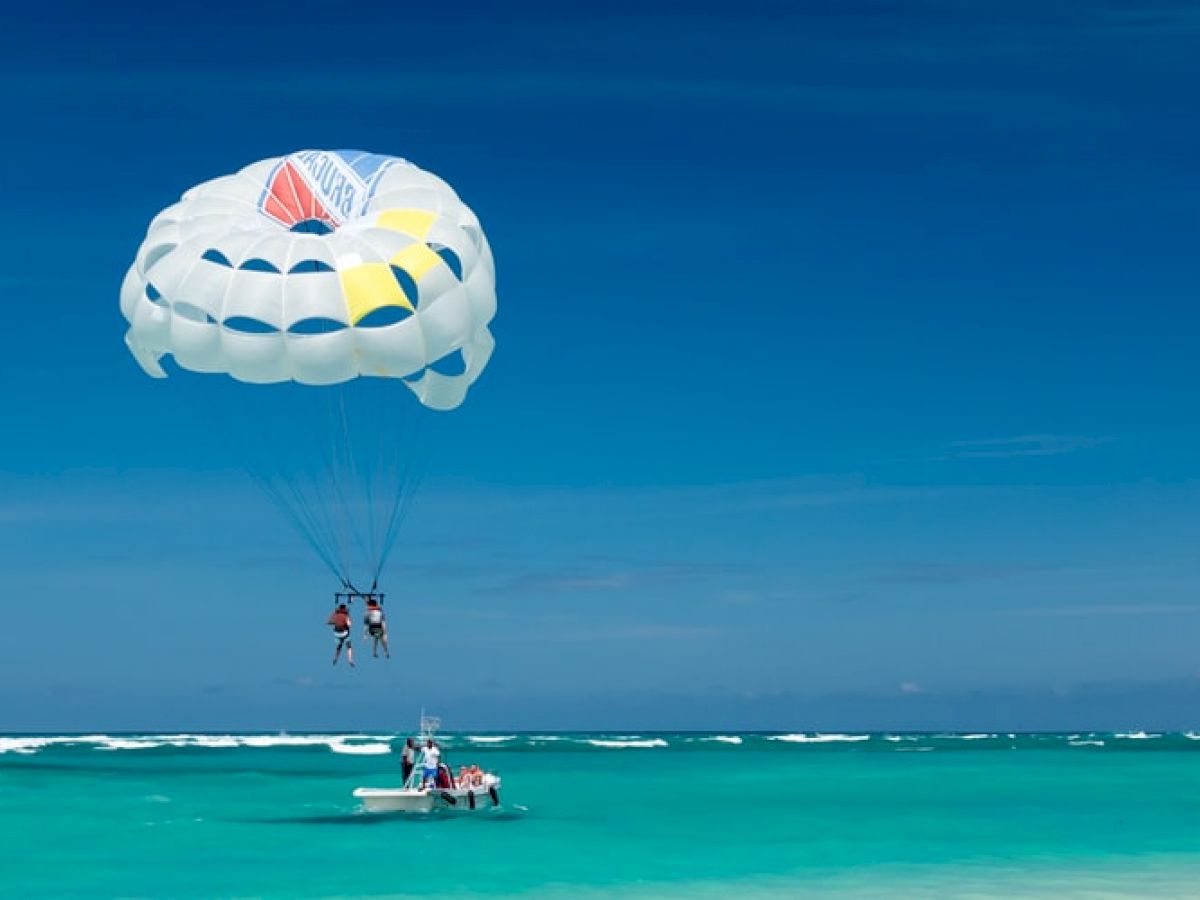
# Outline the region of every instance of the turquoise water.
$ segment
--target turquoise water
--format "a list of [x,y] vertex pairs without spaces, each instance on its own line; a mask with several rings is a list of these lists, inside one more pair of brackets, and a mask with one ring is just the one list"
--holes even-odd
[[841,897],[1200,896],[1200,740],[1188,735],[636,735],[560,734],[556,735],[450,735],[442,741],[452,765],[475,761],[503,776],[502,809],[486,815],[378,816],[360,812],[350,792],[359,785],[389,786],[399,782],[391,735],[0,737],[0,883],[6,896],[222,897],[518,895],[535,897],[638,896]]

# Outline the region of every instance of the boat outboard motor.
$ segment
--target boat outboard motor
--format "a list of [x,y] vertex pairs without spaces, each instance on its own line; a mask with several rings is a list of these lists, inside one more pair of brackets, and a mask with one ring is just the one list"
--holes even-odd
[[490,799],[492,800],[493,806],[499,806],[499,797],[496,789],[493,785],[488,791]]
[[476,800],[475,795],[473,791],[468,791],[467,797],[468,797],[469,808],[473,811],[476,807]]

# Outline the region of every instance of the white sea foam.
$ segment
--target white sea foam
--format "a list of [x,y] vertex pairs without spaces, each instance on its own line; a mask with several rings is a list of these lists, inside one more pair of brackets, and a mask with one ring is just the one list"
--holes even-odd
[[237,736],[227,735],[213,735],[185,734],[162,735],[151,736],[154,738],[160,740],[173,747],[182,748],[196,747],[218,749],[242,747],[241,739]]
[[294,735],[280,734],[268,736],[245,736],[240,739],[244,746],[258,748],[311,746],[324,745],[355,738],[364,738],[364,735]]
[[1120,733],[1114,734],[1114,738],[1136,740],[1147,740],[1159,738],[1161,734],[1148,733],[1144,731],[1136,731],[1138,732]]
[[95,749],[104,751],[135,750],[151,749],[164,746],[167,742],[155,740],[141,739],[110,738],[98,743]]
[[[95,749],[106,751],[143,750],[167,746],[184,749],[195,748],[212,749],[296,747],[338,746],[338,752],[361,753],[381,753],[386,751],[377,749],[361,750],[362,747],[376,748],[383,745],[391,737],[359,734],[353,735],[210,735],[181,733],[158,735],[131,735],[113,736],[100,734],[56,736],[0,737],[0,753],[33,754],[52,746],[91,746]],[[353,741],[364,742],[359,744],[347,743]]]
[[45,746],[55,742],[53,738],[0,738],[0,754],[7,753],[13,753],[26,755],[33,754]]
[[701,741],[723,743],[733,745],[739,745],[743,743],[743,739],[739,736],[719,735],[700,738]]
[[483,736],[478,736],[472,735],[466,737],[469,742],[480,744],[497,744],[517,739],[517,735],[505,735],[495,736],[491,735]]
[[83,744],[104,744],[116,740],[106,735],[80,735],[78,736],[46,736],[14,737],[0,738],[0,753],[11,752],[21,754],[33,754],[46,747],[57,745],[69,746]]
[[1072,746],[1097,746],[1101,747],[1105,746],[1105,741],[1099,740],[1075,739],[1077,740],[1068,740],[1068,744]]
[[243,745],[237,738],[230,736],[206,736],[198,735],[193,737],[190,741],[184,742],[183,746],[195,746],[213,749],[218,749],[235,748]]
[[860,742],[870,740],[870,735],[824,734],[817,733],[813,735],[798,733],[796,734],[789,734],[769,736],[768,740],[795,743],[827,743],[850,742]]
[[391,744],[385,743],[373,743],[349,744],[338,741],[329,743],[329,749],[336,753],[356,755],[384,755],[392,752]]
[[668,746],[668,741],[659,738],[651,739],[615,739],[611,740],[601,739],[587,739],[585,742],[591,745],[604,748],[655,748]]
[[[355,749],[362,746],[374,746],[384,741],[390,740],[390,736],[359,734],[337,735],[326,734],[222,735],[212,735],[181,733],[168,735],[147,735],[129,739],[114,739],[103,736],[77,740],[81,742],[101,742],[111,745],[114,740],[131,740],[143,743],[151,741],[179,748],[227,749],[242,748],[265,749],[281,747],[309,747],[328,746],[351,747],[337,752],[368,752]],[[347,744],[351,741],[367,742],[362,744]]]
[[945,732],[941,732],[934,734],[924,735],[923,737],[941,740],[981,740],[997,738],[1000,735],[992,733],[967,733]]

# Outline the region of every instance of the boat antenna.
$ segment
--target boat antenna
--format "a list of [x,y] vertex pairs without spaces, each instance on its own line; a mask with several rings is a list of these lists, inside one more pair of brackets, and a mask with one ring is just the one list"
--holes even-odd
[[420,721],[420,733],[421,739],[429,739],[434,738],[442,723],[439,717],[427,715],[422,707]]

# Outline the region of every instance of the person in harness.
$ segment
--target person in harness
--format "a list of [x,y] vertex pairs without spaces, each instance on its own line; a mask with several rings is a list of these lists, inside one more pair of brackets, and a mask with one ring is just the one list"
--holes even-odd
[[364,640],[369,636],[372,640],[372,654],[373,658],[378,658],[378,651],[381,641],[386,657],[390,659],[390,651],[388,645],[386,621],[384,612],[378,600],[373,596],[368,596],[363,620],[364,628]]
[[351,621],[347,605],[343,603],[338,605],[327,621],[327,625],[332,627],[336,644],[332,663],[336,666],[344,645],[346,650],[346,659],[350,666],[354,667],[352,644],[350,639]]

